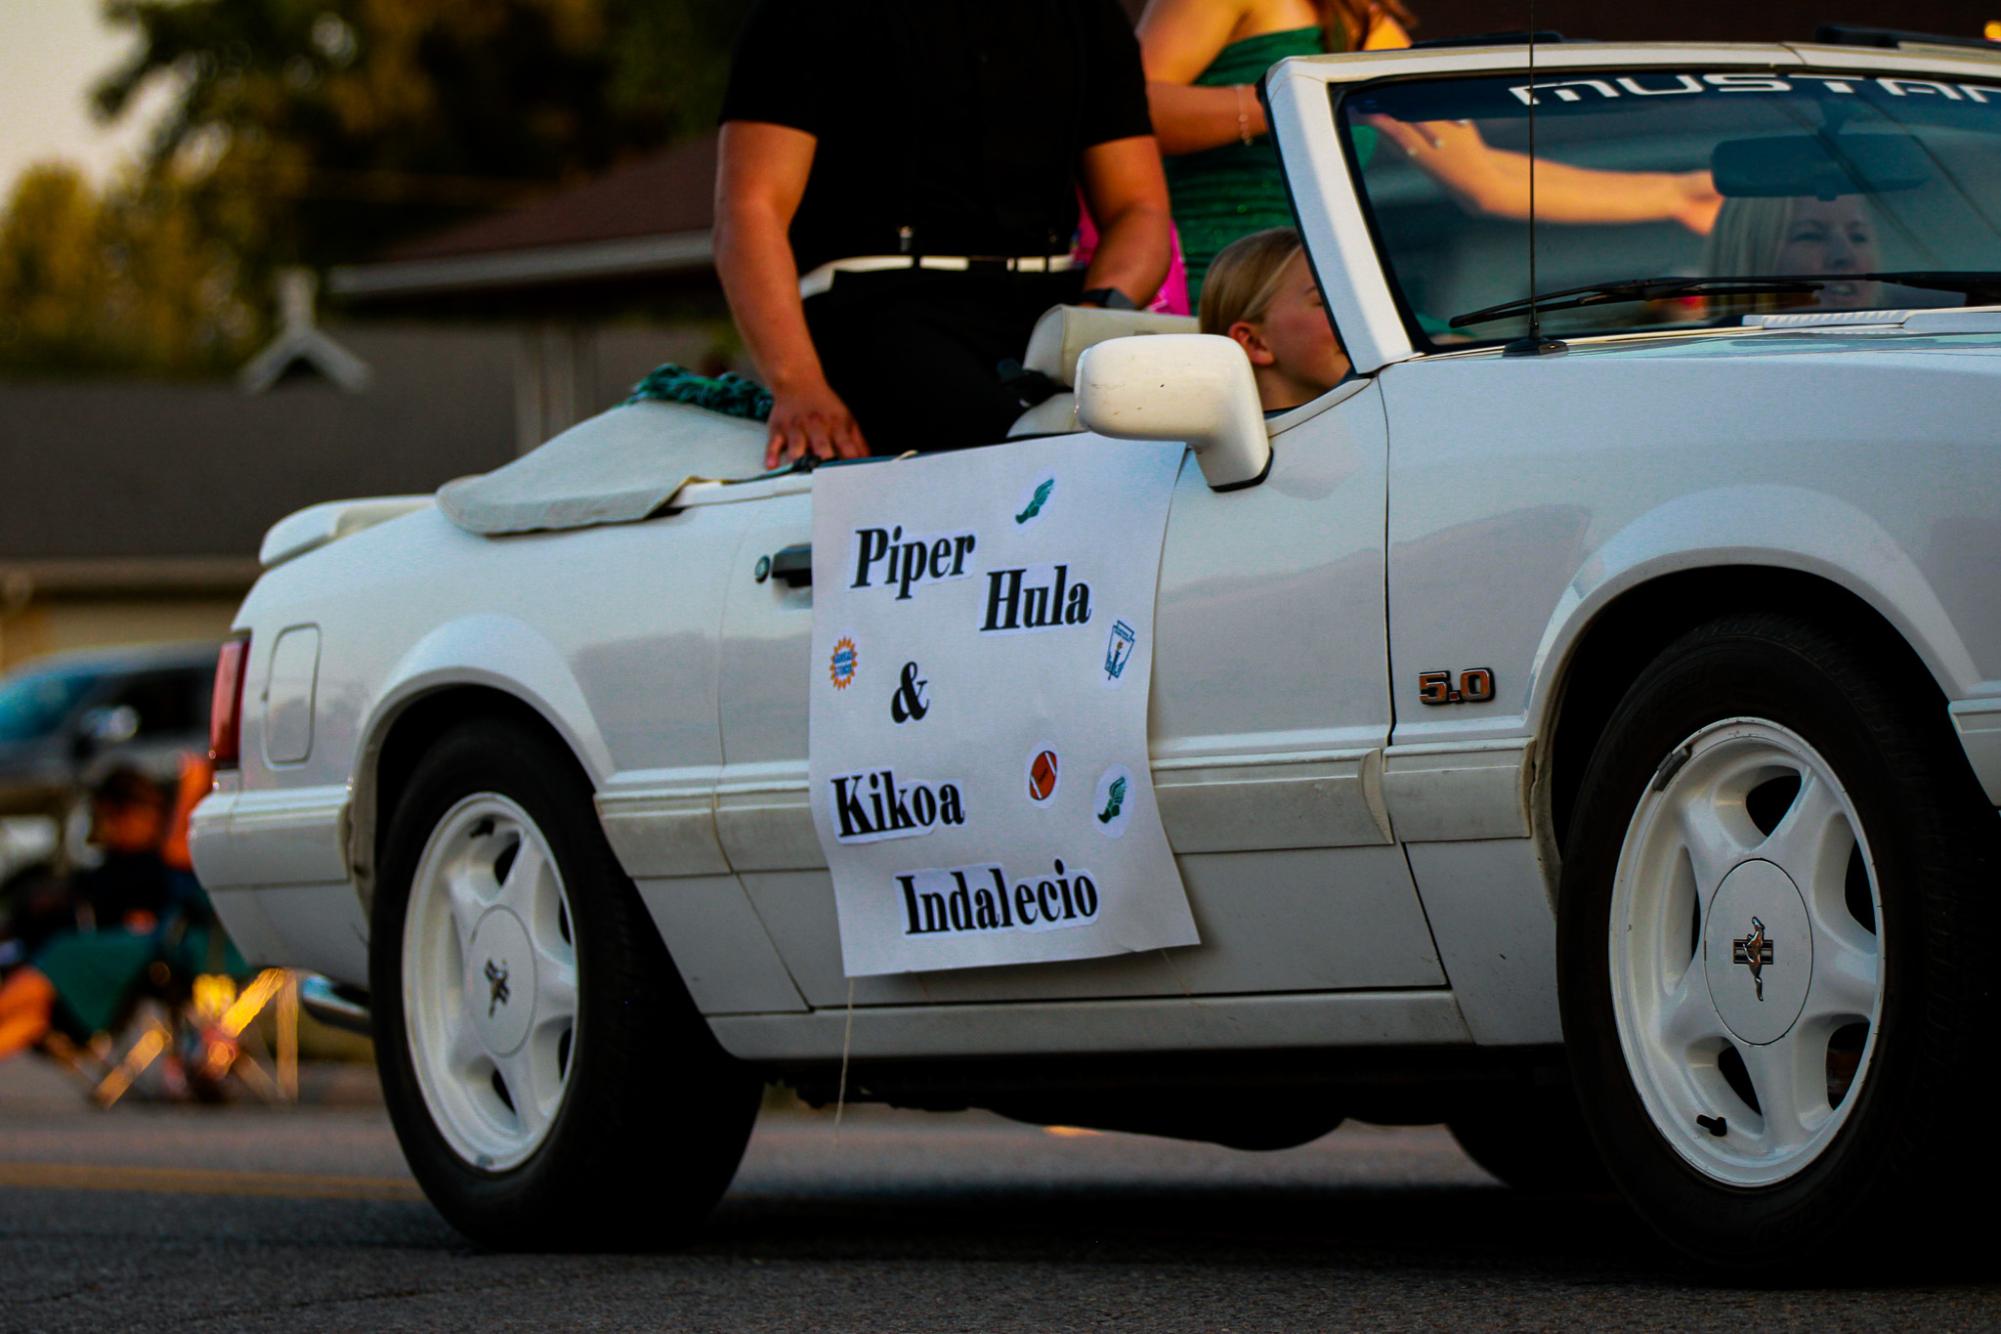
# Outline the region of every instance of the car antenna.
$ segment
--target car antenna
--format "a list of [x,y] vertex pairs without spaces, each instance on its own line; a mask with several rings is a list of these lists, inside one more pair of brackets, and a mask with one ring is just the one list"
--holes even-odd
[[1529,69],[1528,74],[1528,185],[1529,189],[1528,246],[1529,310],[1530,328],[1527,335],[1503,345],[1503,356],[1534,356],[1560,353],[1567,350],[1567,345],[1560,340],[1544,338],[1541,331],[1537,280],[1536,129],[1538,94],[1536,88],[1536,51],[1537,37],[1535,0],[1528,0]]

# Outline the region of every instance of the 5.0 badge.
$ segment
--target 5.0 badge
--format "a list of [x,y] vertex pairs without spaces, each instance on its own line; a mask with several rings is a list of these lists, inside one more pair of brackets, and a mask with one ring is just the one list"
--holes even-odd
[[1418,697],[1421,703],[1431,706],[1465,703],[1483,703],[1493,699],[1495,692],[1494,674],[1488,667],[1463,670],[1457,674],[1457,687],[1453,683],[1453,673],[1446,671],[1421,672],[1418,679]]

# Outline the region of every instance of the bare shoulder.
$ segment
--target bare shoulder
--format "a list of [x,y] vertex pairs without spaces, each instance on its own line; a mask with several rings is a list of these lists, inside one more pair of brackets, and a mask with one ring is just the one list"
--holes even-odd
[[1323,19],[1322,8],[1311,0],[1227,0],[1228,4],[1239,10],[1237,29],[1232,34],[1232,41],[1322,25]]

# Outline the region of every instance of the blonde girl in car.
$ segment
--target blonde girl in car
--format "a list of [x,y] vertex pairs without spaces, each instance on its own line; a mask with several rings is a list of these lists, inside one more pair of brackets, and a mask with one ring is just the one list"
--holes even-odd
[[1264,410],[1269,413],[1298,406],[1322,394],[1351,373],[1351,364],[1329,320],[1321,291],[1308,263],[1298,231],[1288,227],[1263,230],[1226,245],[1211,265],[1198,316],[1201,332],[1230,337],[1242,347],[1250,360]]

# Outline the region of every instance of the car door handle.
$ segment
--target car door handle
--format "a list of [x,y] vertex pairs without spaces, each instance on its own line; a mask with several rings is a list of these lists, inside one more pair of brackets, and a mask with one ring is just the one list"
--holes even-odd
[[810,544],[797,544],[783,548],[769,557],[768,573],[794,588],[812,585],[812,549]]

